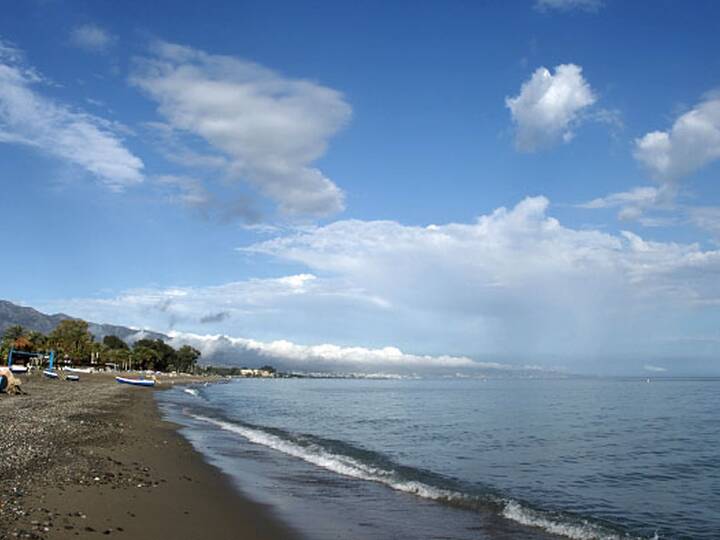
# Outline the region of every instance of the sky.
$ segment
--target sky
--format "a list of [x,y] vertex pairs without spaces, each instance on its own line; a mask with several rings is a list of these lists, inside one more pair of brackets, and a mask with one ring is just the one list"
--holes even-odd
[[174,2],[29,0],[3,3],[0,21],[0,173],[5,260],[0,269],[0,297],[45,311],[170,333],[174,342],[195,344],[208,356],[274,359],[293,367],[390,371],[558,370],[571,373],[639,375],[720,375],[720,56],[720,5],[713,1],[538,0],[451,2]]

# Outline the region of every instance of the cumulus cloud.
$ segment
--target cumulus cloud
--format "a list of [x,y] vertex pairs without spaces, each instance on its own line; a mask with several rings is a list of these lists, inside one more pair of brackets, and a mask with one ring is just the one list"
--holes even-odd
[[[619,208],[618,218],[625,220],[636,220],[644,226],[663,226],[680,223],[690,223],[712,232],[716,229],[712,210],[681,205],[677,200],[681,192],[681,180],[714,161],[720,158],[720,97],[716,94],[709,96],[694,108],[678,117],[669,130],[649,132],[642,137],[635,139],[633,152],[635,159],[645,166],[660,187],[639,187],[627,192],[613,194],[590,201],[578,206],[586,208]],[[658,211],[674,211],[674,216],[657,216]]]
[[[165,120],[165,125],[178,133],[198,137],[210,146],[216,153],[207,157],[222,167],[229,179],[241,179],[278,204],[281,212],[291,215],[325,216],[344,209],[344,195],[338,186],[311,164],[325,154],[330,139],[349,121],[351,110],[339,92],[310,81],[290,79],[259,65],[233,57],[209,54],[193,48],[161,42],[153,46],[152,55],[139,61],[130,81],[158,103],[158,111]],[[184,154],[196,160],[201,156]],[[218,161],[218,153],[226,162]]]
[[628,232],[617,235],[591,230],[567,228],[547,214],[548,201],[543,197],[529,198],[510,209],[499,209],[472,222],[418,227],[387,221],[346,220],[287,233],[242,249],[244,253],[262,255],[308,268],[309,272],[272,279],[250,280],[212,287],[132,291],[107,301],[88,301],[72,310],[105,321],[103,314],[121,313],[123,320],[164,330],[170,320],[190,332],[198,314],[226,311],[233,317],[216,325],[230,335],[237,326],[253,336],[263,333],[272,341],[291,333],[296,341],[314,341],[390,343],[403,348],[485,354],[506,354],[528,362],[535,356],[607,354],[616,355],[637,346],[653,353],[662,348],[653,340],[677,326],[676,317],[710,316],[720,305],[720,252],[703,250],[695,244],[652,242]]
[[483,350],[528,352],[574,350],[580,353],[637,342],[638,336],[625,325],[648,330],[659,322],[658,310],[693,310],[720,303],[720,251],[704,251],[694,244],[651,242],[629,232],[613,235],[593,230],[578,230],[565,227],[547,214],[547,198],[527,198],[512,209],[501,208],[473,223],[412,227],[389,221],[341,221],[255,244],[243,250],[306,265],[317,275],[340,276],[346,282],[383,300],[392,310],[401,309],[419,323],[426,314],[423,331],[440,339],[462,328],[468,334],[459,339],[484,343]]
[[580,10],[590,12],[597,12],[603,5],[603,0],[536,0],[535,6],[537,10],[544,11],[554,10],[565,11]]
[[[707,328],[720,312],[720,251],[703,249],[695,244],[650,241],[628,231],[618,234],[567,227],[548,214],[549,201],[543,197],[527,198],[512,208],[500,208],[467,223],[411,226],[393,221],[342,220],[327,225],[280,231],[278,236],[240,249],[247,256],[268,258],[307,271],[276,278],[252,279],[212,287],[144,289],[124,293],[115,298],[81,300],[53,305],[51,310],[63,310],[86,318],[164,330],[172,323],[177,331],[194,332],[201,314],[228,312],[229,318],[205,325],[213,332],[247,336],[262,342],[331,343],[343,348],[384,349],[387,345],[422,356],[455,356],[513,365],[536,364],[577,369],[591,358],[602,358],[604,362],[632,355],[638,369],[670,351],[687,357],[700,354],[686,342],[664,343],[663,336],[682,335],[682,328]],[[720,354],[718,344],[701,354]],[[685,337],[700,338],[689,330]]]
[[97,25],[92,23],[78,26],[72,29],[70,35],[70,42],[75,46],[90,52],[104,52],[114,43],[115,39],[108,31]]
[[596,102],[596,95],[582,75],[582,67],[572,64],[563,64],[556,67],[554,73],[543,67],[537,69],[529,80],[523,83],[519,95],[506,98],[506,105],[510,110],[516,130],[515,141],[517,149],[524,152],[531,152],[552,146],[561,141],[567,142],[574,137],[573,128],[580,122],[582,111]]
[[111,123],[99,117],[74,109],[41,94],[38,88],[42,86],[43,79],[36,71],[22,63],[22,54],[10,46],[0,46],[0,142],[25,145],[85,170],[111,189],[118,190],[143,181],[143,162],[127,149],[119,135]]
[[664,183],[673,182],[692,173],[720,157],[720,96],[713,95],[679,117],[668,131],[653,131],[635,140],[634,157],[646,167],[657,180]]

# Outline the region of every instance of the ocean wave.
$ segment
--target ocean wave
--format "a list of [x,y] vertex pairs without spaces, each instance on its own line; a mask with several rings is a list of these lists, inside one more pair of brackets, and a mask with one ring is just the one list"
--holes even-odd
[[506,503],[502,513],[503,517],[514,521],[523,525],[540,528],[548,532],[575,540],[624,540],[631,537],[625,535],[620,535],[606,530],[601,526],[585,520],[576,523],[567,519],[550,517],[549,513],[531,509],[511,500]]
[[505,518],[525,526],[535,527],[551,533],[575,540],[627,540],[635,537],[619,534],[602,525],[552,512],[534,509],[515,500],[500,497],[494,494],[485,496],[473,495],[450,489],[434,486],[418,480],[403,478],[398,472],[369,464],[347,455],[332,452],[320,445],[306,440],[296,441],[258,428],[187,412],[193,418],[239,435],[252,443],[267,447],[344,476],[383,484],[395,490],[458,507],[474,510],[483,508],[496,511]]

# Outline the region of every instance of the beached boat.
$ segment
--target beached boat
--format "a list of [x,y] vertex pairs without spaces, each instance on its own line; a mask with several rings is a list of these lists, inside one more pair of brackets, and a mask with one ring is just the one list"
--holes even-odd
[[27,373],[29,368],[27,366],[21,365],[14,365],[10,366],[10,368],[11,372],[19,374]]
[[80,380],[80,377],[77,375],[71,375],[73,374],[65,376],[65,379],[72,382],[76,382]]
[[47,369],[43,371],[43,373],[46,377],[54,379],[58,379],[59,378],[59,374],[55,371],[53,370]]
[[151,387],[157,383],[153,380],[149,379],[132,379],[121,377],[115,377],[117,382],[123,384],[127,384],[136,386]]
[[93,368],[83,368],[65,367],[64,370],[68,372],[74,373],[89,374],[93,372]]

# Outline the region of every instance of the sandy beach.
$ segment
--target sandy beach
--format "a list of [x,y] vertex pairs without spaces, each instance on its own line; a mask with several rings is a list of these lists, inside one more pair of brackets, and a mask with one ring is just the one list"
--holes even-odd
[[[28,395],[20,396],[0,395],[0,539],[21,538],[73,539],[80,537],[117,536],[122,538],[225,539],[258,539],[297,538],[296,534],[277,520],[269,509],[242,496],[218,470],[208,464],[177,431],[175,425],[162,420],[153,397],[154,390],[118,385],[107,375],[84,376],[79,383],[45,380],[35,376],[26,377],[23,386]],[[179,382],[190,382],[189,377],[163,381],[160,388]]]

